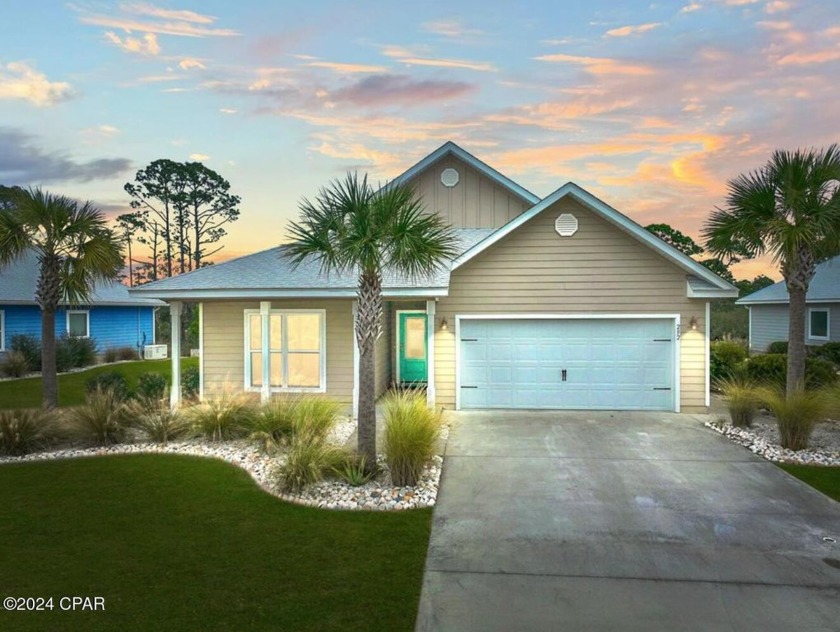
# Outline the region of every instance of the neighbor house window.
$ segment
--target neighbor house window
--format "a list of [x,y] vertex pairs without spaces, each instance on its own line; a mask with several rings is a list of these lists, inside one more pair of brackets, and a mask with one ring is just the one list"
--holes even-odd
[[271,310],[269,317],[268,335],[269,375],[263,376],[262,316],[258,310],[245,310],[245,367],[246,389],[260,390],[267,378],[272,391],[287,390],[322,391],[326,388],[325,367],[325,311]]
[[86,338],[90,336],[89,327],[89,311],[85,310],[73,310],[67,312],[67,332],[68,336],[73,337]]
[[827,340],[829,337],[829,310],[825,309],[809,309],[809,338],[816,339],[822,339]]

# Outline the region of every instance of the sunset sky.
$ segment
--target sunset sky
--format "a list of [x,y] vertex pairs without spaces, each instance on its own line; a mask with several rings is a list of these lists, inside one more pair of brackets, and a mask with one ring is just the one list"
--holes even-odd
[[[377,181],[392,178],[447,140],[452,140],[542,197],[571,179],[640,223],[667,222],[694,237],[712,208],[723,201],[726,179],[765,163],[772,149],[827,145],[840,139],[840,3],[772,0],[674,2],[327,2],[188,1],[148,3],[29,1],[4,2],[0,42],[0,184],[36,185],[95,202],[113,216],[128,206],[123,186],[139,168],[158,158],[202,161],[225,176],[242,199],[242,219],[229,229],[226,257],[266,248],[285,240],[284,223],[297,215],[298,200],[349,169],[366,170]],[[738,265],[736,276],[778,272],[755,262]]]

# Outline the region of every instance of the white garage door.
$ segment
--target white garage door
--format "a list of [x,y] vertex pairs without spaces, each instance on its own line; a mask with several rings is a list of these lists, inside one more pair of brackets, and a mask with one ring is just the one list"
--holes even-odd
[[462,318],[459,329],[460,342],[459,373],[460,407],[464,409],[493,408],[603,409],[612,410],[675,410],[674,364],[675,324],[673,319],[501,319],[495,320]]

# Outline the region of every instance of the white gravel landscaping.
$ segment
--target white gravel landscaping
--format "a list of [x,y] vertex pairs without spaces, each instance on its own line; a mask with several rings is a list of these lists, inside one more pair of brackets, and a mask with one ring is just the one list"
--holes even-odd
[[782,448],[779,444],[779,436],[776,421],[771,415],[764,413],[757,416],[750,428],[734,427],[726,416],[706,421],[704,425],[725,436],[734,442],[745,447],[754,453],[772,462],[805,465],[830,466],[840,466],[840,421],[826,421],[816,425],[809,444],[809,449],[794,451]]
[[[212,443],[197,439],[173,442],[165,445],[149,443],[126,443],[106,447],[84,448],[71,448],[35,453],[20,457],[0,457],[0,464],[70,458],[125,454],[175,454],[216,458],[244,469],[263,490],[286,501],[327,509],[350,510],[399,510],[434,506],[436,499],[443,457],[435,456],[426,469],[415,487],[397,487],[393,485],[383,455],[379,455],[378,463],[383,470],[377,479],[361,486],[354,487],[341,480],[327,480],[309,487],[298,494],[282,493],[274,489],[271,475],[274,468],[284,462],[284,455],[272,456],[263,453],[253,442],[242,440]],[[349,419],[339,422],[330,434],[330,442],[343,446],[356,428],[356,423]],[[448,438],[448,426],[444,425],[441,430],[442,445]]]

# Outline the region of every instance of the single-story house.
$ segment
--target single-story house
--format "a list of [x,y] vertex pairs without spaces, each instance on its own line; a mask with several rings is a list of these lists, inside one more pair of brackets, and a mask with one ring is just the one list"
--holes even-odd
[[[450,141],[394,180],[414,185],[428,212],[441,214],[459,235],[459,255],[436,274],[414,281],[386,271],[382,288],[385,301],[383,332],[376,349],[377,393],[382,393],[393,383],[424,384],[429,402],[450,409],[528,408],[705,411],[709,404],[709,300],[737,296],[737,289],[574,183],[566,183],[543,200]],[[176,323],[183,300],[200,303],[200,396],[208,398],[226,389],[258,393],[265,400],[275,393],[322,392],[356,407],[358,395],[358,354],[353,333],[355,274],[321,274],[315,261],[295,268],[281,246],[130,290],[132,295],[167,300]],[[177,368],[173,364],[173,402],[178,401]]]
[[[144,346],[154,344],[155,338],[154,310],[159,307],[165,307],[165,303],[154,299],[130,296],[127,287],[117,281],[97,284],[89,304],[81,305],[62,304],[56,314],[55,330],[57,338],[64,335],[91,338],[96,342],[98,351],[102,352],[109,348],[132,347],[141,352]],[[20,334],[30,335],[41,339],[41,310],[34,298],[39,271],[38,262],[35,253],[27,253],[24,257],[0,270],[0,352],[7,351],[13,336]]]
[[[840,255],[818,265],[806,296],[806,345],[821,345],[827,342],[840,342]],[[749,347],[751,351],[764,352],[773,341],[788,341],[789,325],[789,296],[784,279],[738,300],[735,304],[747,306],[749,310]]]

